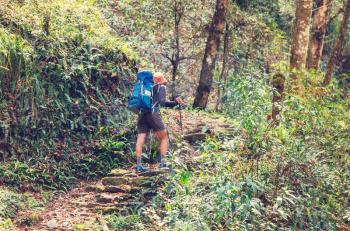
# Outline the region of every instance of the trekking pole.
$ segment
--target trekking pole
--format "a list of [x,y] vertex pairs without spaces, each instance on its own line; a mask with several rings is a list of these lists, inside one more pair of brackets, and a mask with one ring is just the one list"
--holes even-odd
[[182,105],[179,105],[179,109],[180,119],[180,126],[181,132],[183,135],[183,131],[182,116]]
[[166,128],[167,135],[168,137],[169,147],[172,147],[172,142],[171,142],[168,129]]

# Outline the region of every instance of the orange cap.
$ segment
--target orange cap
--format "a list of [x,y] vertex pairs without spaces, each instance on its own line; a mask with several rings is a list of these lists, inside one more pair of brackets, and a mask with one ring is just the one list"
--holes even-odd
[[167,82],[167,80],[165,78],[163,73],[159,72],[158,72],[154,74],[154,80],[155,84],[163,84]]

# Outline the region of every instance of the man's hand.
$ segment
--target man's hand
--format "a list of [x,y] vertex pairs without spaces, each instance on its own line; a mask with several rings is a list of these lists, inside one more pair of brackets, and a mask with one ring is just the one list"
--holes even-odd
[[186,103],[180,98],[182,97],[176,97],[175,100],[178,104],[183,105]]

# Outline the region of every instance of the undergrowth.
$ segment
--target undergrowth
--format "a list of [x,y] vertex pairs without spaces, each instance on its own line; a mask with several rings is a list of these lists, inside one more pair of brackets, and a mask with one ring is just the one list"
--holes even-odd
[[[130,153],[130,142],[125,141],[133,136],[133,132],[128,132],[132,118],[125,108],[125,98],[129,92],[131,77],[135,75],[138,56],[114,34],[100,8],[101,1],[64,1],[60,0],[48,1],[9,1],[3,0],[0,7],[0,155],[0,184],[10,185],[22,189],[68,189],[76,179],[87,179],[106,174],[111,169],[122,163],[127,163],[128,154],[123,155],[120,153]],[[103,135],[107,130],[112,134]]]
[[[337,230],[346,229],[350,224],[350,186],[350,164],[348,140],[349,130],[349,113],[347,101],[332,87],[320,91],[310,87],[306,89],[307,98],[301,99],[291,95],[286,95],[279,127],[270,126],[266,116],[266,105],[262,105],[263,97],[258,100],[252,100],[263,87],[264,82],[255,82],[256,86],[251,86],[252,92],[247,91],[244,86],[246,81],[251,85],[250,79],[235,79],[240,82],[233,85],[234,97],[247,100],[232,101],[236,104],[235,111],[228,111],[228,115],[239,125],[230,137],[221,135],[214,138],[209,138],[200,146],[201,155],[194,164],[178,166],[179,170],[170,177],[162,194],[151,207],[152,215],[147,216],[146,221],[174,230],[325,230]],[[310,75],[311,80],[316,82],[317,76]],[[265,94],[267,99],[270,94]]]

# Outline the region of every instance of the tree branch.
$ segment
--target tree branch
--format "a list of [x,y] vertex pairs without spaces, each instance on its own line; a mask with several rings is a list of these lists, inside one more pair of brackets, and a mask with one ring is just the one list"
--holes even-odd
[[175,62],[174,58],[169,56],[168,54],[163,53],[161,54],[164,58],[168,59],[171,63]]
[[177,61],[179,62],[187,59],[195,59],[195,56],[193,55],[191,56],[183,56],[179,57]]

